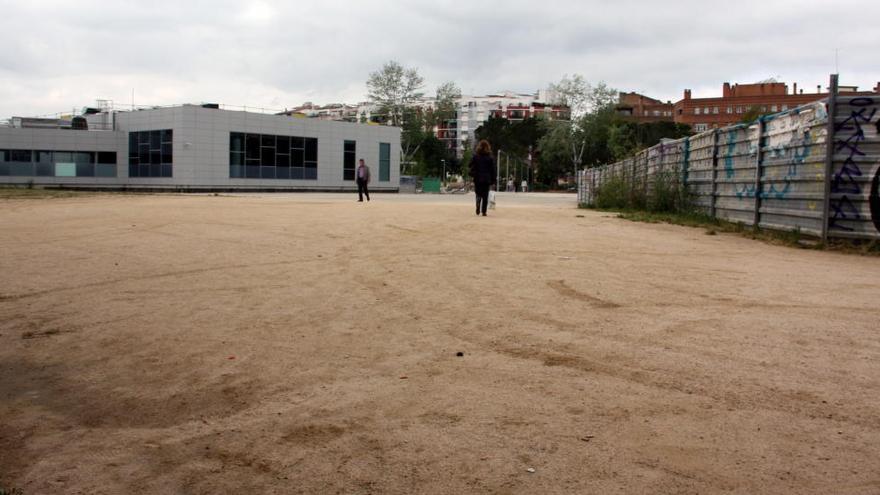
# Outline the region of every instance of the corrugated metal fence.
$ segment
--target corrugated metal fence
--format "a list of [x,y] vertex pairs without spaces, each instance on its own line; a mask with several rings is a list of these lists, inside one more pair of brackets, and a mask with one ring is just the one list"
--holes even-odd
[[[818,236],[880,239],[880,96],[852,96],[838,95],[829,102],[821,101],[764,117],[753,123],[735,125],[656,145],[620,162],[581,171],[578,175],[579,203],[594,205],[597,191],[611,178],[623,179],[631,191],[648,195],[659,176],[674,177],[686,186],[694,205],[713,217],[768,229],[797,231]],[[835,113],[829,123],[829,106]]]

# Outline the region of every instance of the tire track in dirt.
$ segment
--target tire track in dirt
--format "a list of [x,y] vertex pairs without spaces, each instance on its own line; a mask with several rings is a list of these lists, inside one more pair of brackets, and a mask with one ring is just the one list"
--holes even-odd
[[615,365],[579,354],[558,350],[559,345],[536,339],[526,334],[516,334],[521,343],[507,343],[514,339],[493,340],[477,337],[480,333],[474,329],[460,330],[449,326],[445,331],[456,338],[484,349],[518,359],[537,362],[548,367],[560,367],[581,372],[601,375],[643,386],[712,400],[731,410],[759,409],[813,419],[827,419],[851,424],[880,431],[880,418],[872,415],[862,416],[835,414],[840,408],[822,402],[819,397],[809,392],[801,391],[782,390],[755,383],[751,384],[751,393],[734,395],[723,389],[714,390],[695,383],[687,383],[677,380],[668,373],[642,368],[633,360],[615,355],[616,360],[625,361],[625,364]]
[[564,280],[548,281],[547,285],[553,289],[562,296],[568,298],[586,302],[595,307],[609,309],[618,308],[621,306],[616,303],[610,302],[574,289],[568,286]]
[[253,268],[292,265],[317,262],[310,259],[308,260],[291,260],[250,264],[230,265],[184,270],[179,270],[149,275],[134,276],[76,285],[17,294],[0,294],[0,302],[13,301],[53,294],[62,292],[108,286],[126,282],[149,281],[153,280],[222,271],[245,270]]

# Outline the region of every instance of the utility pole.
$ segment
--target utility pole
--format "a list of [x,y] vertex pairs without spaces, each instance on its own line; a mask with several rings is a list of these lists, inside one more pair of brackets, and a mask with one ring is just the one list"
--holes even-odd
[[497,156],[498,156],[496,163],[496,191],[500,190],[499,189],[500,175],[500,163],[502,150],[499,148],[497,152]]
[[[509,184],[510,179],[509,170],[509,155],[507,155],[506,158],[506,184]],[[507,188],[507,186],[505,190],[509,189]]]

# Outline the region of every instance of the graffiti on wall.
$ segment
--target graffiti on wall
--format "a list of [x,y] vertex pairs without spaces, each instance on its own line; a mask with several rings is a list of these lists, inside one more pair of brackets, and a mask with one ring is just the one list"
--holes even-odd
[[[813,128],[823,123],[828,116],[823,103],[817,102],[785,113],[769,116],[765,120],[765,136],[758,136],[759,129],[756,124],[748,128],[749,160],[757,160],[758,143],[765,137],[762,161],[772,160],[776,166],[785,166],[784,172],[780,175],[772,177],[773,181],[762,184],[759,192],[760,198],[784,199],[794,190],[794,181],[801,172],[801,168],[812,154],[814,145],[819,142],[813,134],[818,132],[821,137],[822,130]],[[727,179],[735,179],[736,171],[734,165],[738,134],[738,130],[733,128],[727,132],[726,140],[727,150],[724,163]],[[757,190],[755,185],[750,183],[736,186],[734,191],[737,199],[754,198]]]
[[[863,194],[861,179],[863,171],[857,159],[867,155],[860,147],[866,139],[865,128],[870,125],[878,112],[877,103],[872,97],[858,97],[847,102],[841,101],[841,105],[847,104],[851,107],[850,114],[844,121],[835,124],[834,151],[846,157],[838,166],[835,161],[835,167],[831,180],[831,188],[829,228],[853,232],[855,229],[840,222],[846,220],[862,220],[861,212],[854,201],[860,198]],[[873,216],[874,224],[877,228],[877,216]]]

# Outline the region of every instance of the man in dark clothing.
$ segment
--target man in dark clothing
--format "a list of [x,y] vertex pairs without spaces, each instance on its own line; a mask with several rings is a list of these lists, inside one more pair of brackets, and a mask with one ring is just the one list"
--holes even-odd
[[476,197],[476,214],[487,216],[488,199],[490,187],[496,183],[496,169],[494,160],[492,156],[491,146],[489,142],[485,140],[481,140],[477,146],[476,153],[473,157],[470,164],[470,175],[473,179]]
[[361,159],[359,161],[359,165],[356,171],[356,180],[358,188],[359,202],[362,202],[365,194],[367,201],[370,201],[368,189],[368,185],[370,181],[370,169],[365,164],[365,160]]

